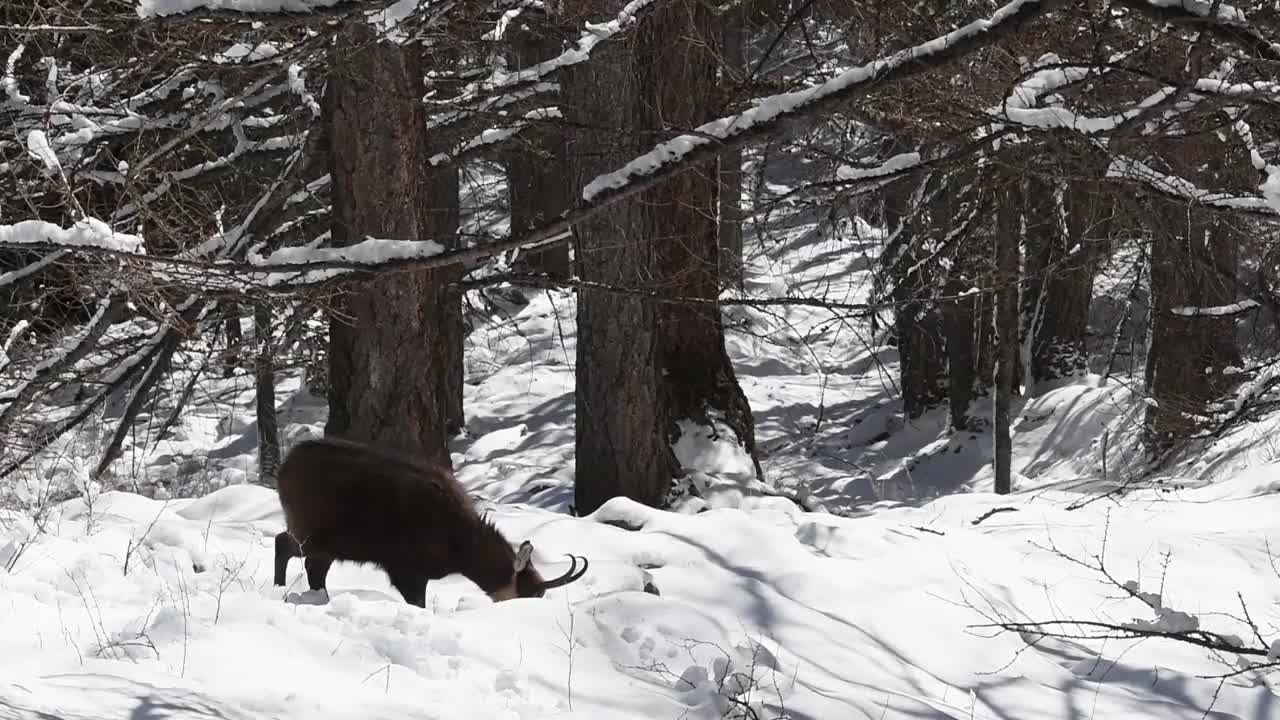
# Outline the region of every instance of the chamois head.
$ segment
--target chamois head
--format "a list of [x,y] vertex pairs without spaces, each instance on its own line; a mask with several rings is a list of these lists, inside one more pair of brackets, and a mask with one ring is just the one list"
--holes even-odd
[[[563,575],[549,580],[544,580],[531,561],[533,550],[532,543],[526,540],[522,542],[514,556],[512,566],[512,578],[510,583],[489,594],[495,602],[509,599],[534,597],[542,598],[547,590],[563,586],[582,578],[588,567],[588,562],[585,557],[580,558],[572,555],[567,555],[571,561],[571,566]],[[582,559],[582,568],[577,570],[578,559]]]

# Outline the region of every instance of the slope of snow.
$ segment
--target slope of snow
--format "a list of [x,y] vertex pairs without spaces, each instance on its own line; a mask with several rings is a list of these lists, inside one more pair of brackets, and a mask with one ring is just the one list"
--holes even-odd
[[[0,524],[0,709],[18,719],[119,717],[508,719],[843,718],[1008,720],[1017,718],[1280,719],[1273,681],[1252,670],[1214,680],[1237,669],[1237,657],[1162,640],[1039,640],[980,627],[995,618],[1017,621],[1087,620],[1156,628],[1197,626],[1253,642],[1254,632],[1239,619],[1243,600],[1267,644],[1277,639],[1280,581],[1270,548],[1280,537],[1280,495],[1267,438],[1275,434],[1276,419],[1244,427],[1167,474],[1162,486],[1086,503],[1142,469],[1135,447],[1143,408],[1125,383],[1094,376],[1036,391],[1015,409],[1015,494],[992,496],[988,433],[947,433],[941,411],[906,424],[899,417],[894,354],[867,320],[805,306],[725,307],[729,352],[756,416],[764,484],[731,440],[685,422],[676,450],[702,496],[664,513],[618,498],[587,517],[573,517],[574,295],[541,291],[492,293],[491,317],[467,339],[466,432],[451,448],[458,476],[511,541],[532,540],[538,567],[557,574],[571,552],[590,558],[585,578],[540,599],[495,604],[461,576],[430,583],[425,610],[406,605],[377,570],[338,562],[330,575],[330,596],[307,591],[300,561],[290,563],[288,588],[271,585],[272,538],[283,522],[274,492],[256,485],[252,387],[243,379],[200,382],[181,421],[166,437],[131,436],[106,492],[87,477],[101,442],[92,429],[59,443],[4,501]],[[752,296],[818,295],[843,304],[866,300],[882,234],[857,220],[831,233],[794,217],[753,247],[745,293]],[[293,374],[281,376],[277,397],[285,445],[322,430],[325,405]],[[83,488],[85,497],[54,503],[42,501],[54,484]],[[1089,562],[1102,552],[1115,584],[1068,558]]]
[[[404,604],[379,572],[339,563],[331,575],[329,601],[299,591],[301,570],[295,561],[286,590],[271,587],[271,537],[281,525],[275,496],[265,488],[233,484],[196,500],[157,501],[118,491],[62,505],[52,517],[53,531],[28,548],[0,579],[0,648],[5,659],[0,701],[29,717],[106,717],[164,707],[171,717],[288,717],[507,718],[718,718],[748,699],[774,718],[784,705],[793,718],[878,717],[1072,717],[1071,708],[1091,708],[1092,717],[1200,718],[1217,684],[1194,677],[1223,671],[1205,652],[1162,643],[1051,643],[1027,652],[1018,636],[973,631],[993,611],[1013,618],[1151,620],[1151,611],[1136,600],[1119,600],[1090,573],[1034,546],[1051,544],[1082,556],[1098,550],[1098,530],[1110,510],[1109,565],[1124,578],[1157,587],[1161,551],[1173,552],[1164,592],[1191,611],[1233,610],[1237,590],[1267,619],[1280,594],[1263,542],[1280,528],[1280,498],[1272,494],[1203,505],[1204,495],[1068,512],[1053,503],[970,494],[854,519],[800,511],[785,500],[691,515],[657,512],[619,498],[584,519],[527,507],[500,507],[496,522],[513,538],[532,538],[540,565],[555,571],[568,551],[588,554],[592,569],[581,582],[539,599],[494,604],[461,577],[431,583],[426,611]],[[1280,718],[1280,706],[1267,686],[1245,675],[1222,688],[1211,717]],[[972,526],[983,511],[1006,504],[1019,508]],[[1216,627],[1241,634],[1237,623],[1210,617]]]

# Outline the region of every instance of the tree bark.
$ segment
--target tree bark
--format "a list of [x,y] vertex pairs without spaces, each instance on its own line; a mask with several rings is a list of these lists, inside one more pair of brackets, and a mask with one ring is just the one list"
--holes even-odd
[[1015,388],[1020,332],[1019,309],[1020,253],[1022,205],[1018,200],[1021,194],[1020,177],[1007,179],[1006,201],[999,205],[994,239],[996,279],[997,283],[995,312],[996,350],[994,381],[994,452],[995,490],[996,494],[1008,494],[1012,488],[1012,452],[1010,416],[1012,399]]
[[[550,221],[570,207],[569,174],[564,132],[550,125],[536,124],[518,134],[513,149],[505,154],[504,161],[508,177],[511,233],[516,234],[526,232]],[[522,14],[518,25],[510,29],[510,48],[507,57],[513,72],[554,57],[561,51],[560,39],[550,20],[536,10],[528,9]],[[546,274],[554,278],[569,278],[571,270],[568,244],[523,252],[517,257],[516,266],[527,271]]]
[[[330,320],[329,415],[325,434],[374,443],[449,465],[446,442],[446,418],[440,348],[444,334],[440,309],[446,295],[446,272],[429,270],[384,275],[350,288],[339,299]],[[417,52],[374,40],[373,31],[360,19],[343,25],[334,43],[332,72],[322,106],[332,148],[330,155],[333,199],[332,234],[335,246],[347,246],[369,237],[411,239],[432,237],[426,172],[425,112],[419,100],[423,92],[423,72]]]
[[975,400],[990,391],[992,356],[990,336],[993,327],[992,306],[989,293],[971,291],[990,287],[993,275],[990,230],[984,220],[989,212],[981,183],[988,180],[972,170],[947,175],[944,189],[934,200],[930,215],[934,231],[940,235],[955,235],[951,247],[942,248],[951,261],[944,271],[943,291],[947,299],[940,302],[940,321],[945,336],[946,352],[945,376],[952,431],[974,430],[979,422],[972,412]]
[[[582,288],[578,290],[575,413],[575,511],[587,515],[613,497],[624,496],[653,507],[663,507],[676,470],[675,459],[666,437],[667,420],[659,394],[658,353],[654,304],[638,296]],[[580,188],[600,173],[614,169],[641,152],[648,139],[637,131],[648,111],[639,104],[640,87],[635,35],[601,44],[593,52],[592,62],[573,66],[561,74],[565,118],[583,128],[570,139],[573,187]],[[578,272],[585,281],[632,287],[645,284],[652,278],[657,211],[641,196],[617,203],[607,212],[574,226]],[[619,1],[600,9],[587,0],[567,0],[561,7],[570,18],[597,20],[616,11]]]
[[[457,436],[465,428],[464,387],[464,350],[466,331],[463,315],[463,292],[460,283],[464,274],[463,265],[451,265],[434,270],[442,286],[430,300],[428,310],[437,314],[441,340],[436,346],[442,378],[441,392],[447,436]],[[425,223],[420,230],[420,237],[441,237],[447,250],[463,249],[458,236],[461,212],[459,167],[453,163],[440,167],[428,167],[425,171],[427,180],[424,192],[426,202],[420,220]],[[428,148],[428,154],[433,154],[437,148]]]
[[[736,440],[751,458],[757,479],[764,477],[756,454],[753,416],[725,348],[722,312],[717,302],[720,292],[720,261],[717,213],[718,163],[712,162],[694,166],[644,195],[642,200],[655,214],[656,260],[654,282],[668,296],[699,298],[707,303],[660,303],[657,309],[658,348],[664,402],[671,425],[669,431],[672,442],[679,438],[678,419],[710,427],[716,414],[737,434]],[[659,7],[639,31],[641,83],[650,126],[675,131],[707,122],[718,110],[713,101],[718,82],[715,19],[709,7],[695,0],[684,0]]]
[[239,306],[235,303],[228,303],[226,309],[229,316],[224,323],[224,331],[227,347],[223,357],[223,378],[230,378],[239,366],[241,345],[243,341],[241,327]]
[[[1239,241],[1256,230],[1248,225],[1238,228],[1231,217],[1200,208],[1196,203],[1161,198],[1153,200],[1145,216],[1152,238],[1150,261],[1151,322],[1147,366],[1147,389],[1154,402],[1147,406],[1143,440],[1150,455],[1157,456],[1212,424],[1213,406],[1235,388],[1238,376],[1227,373],[1229,368],[1243,364],[1237,338],[1237,315],[1188,314],[1186,310],[1227,305],[1236,302]],[[1204,120],[1202,127],[1188,126],[1185,135],[1160,139],[1157,162],[1200,187],[1248,187],[1255,183],[1246,146],[1232,138],[1221,138],[1214,120]]]
[[1237,249],[1235,238],[1221,227],[1213,213],[1185,203],[1157,200],[1159,224],[1155,225],[1151,259],[1151,286],[1152,300],[1151,343],[1148,356],[1148,391],[1155,402],[1147,407],[1144,432],[1146,446],[1152,454],[1164,451],[1204,428],[1211,413],[1209,405],[1224,396],[1236,385],[1226,368],[1242,365],[1236,338],[1236,316],[1188,316],[1174,313],[1177,307],[1199,308],[1226,305],[1235,301],[1234,271]]
[[985,237],[973,237],[959,248],[945,284],[945,295],[958,298],[946,301],[941,311],[941,323],[944,328],[947,366],[946,370],[947,392],[951,426],[954,431],[974,429],[975,419],[972,414],[974,400],[986,390],[989,376],[982,373],[982,355],[990,353],[990,349],[979,344],[978,337],[986,320],[991,320],[982,292],[965,294],[972,288],[982,286],[989,273],[983,273],[984,256],[990,254]]
[[[717,190],[718,216],[719,270],[723,286],[742,289],[744,281],[743,211],[741,207],[741,197],[743,185],[743,152],[741,148],[735,148],[720,155],[717,160],[719,184]],[[741,78],[746,68],[745,48],[747,36],[746,14],[742,7],[729,12],[721,26],[721,58],[722,66],[720,76],[721,94],[727,105],[736,100],[728,92]],[[720,108],[722,115],[727,108]]]
[[933,300],[935,276],[925,261],[925,254],[919,246],[922,232],[927,226],[927,219],[912,207],[913,186],[903,180],[890,186],[884,200],[884,213],[888,224],[899,226],[898,235],[887,251],[887,281],[892,287],[890,296],[894,304],[894,336],[899,356],[900,381],[904,416],[909,420],[917,418],[943,402],[947,396],[946,348],[940,314]]
[[254,306],[254,331],[257,344],[255,363],[255,399],[260,483],[275,489],[280,456],[278,433],[278,420],[276,412],[274,345],[272,341],[271,314],[269,306],[260,303]]
[[1085,236],[1089,229],[1099,221],[1103,206],[1102,198],[1089,180],[1072,178],[1059,167],[1049,167],[1044,174],[1053,172],[1061,177],[1028,177],[1029,189],[1024,204],[1027,222],[1026,273],[1023,312],[1026,319],[1027,379],[1034,384],[1074,377],[1088,370],[1087,331],[1097,258],[1101,256],[1099,244]]

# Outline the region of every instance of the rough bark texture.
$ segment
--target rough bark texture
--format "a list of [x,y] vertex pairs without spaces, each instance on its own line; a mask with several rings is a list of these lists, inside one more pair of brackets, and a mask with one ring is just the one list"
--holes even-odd
[[950,259],[950,266],[946,268],[943,288],[946,299],[940,302],[940,319],[946,343],[946,365],[945,376],[951,428],[955,431],[975,429],[981,420],[972,413],[974,401],[990,391],[992,359],[991,337],[993,325],[991,295],[971,289],[990,287],[993,273],[989,225],[984,222],[989,209],[983,201],[982,181],[973,171],[949,175],[944,188],[931,206],[935,234],[955,235],[942,249]]
[[[667,421],[659,394],[658,355],[654,304],[634,296],[581,288],[578,293],[575,409],[575,509],[578,514],[588,514],[616,495],[657,507],[663,505],[677,467],[666,437]],[[639,72],[633,36],[601,44],[592,52],[592,62],[574,66],[561,74],[565,118],[584,127],[571,140],[572,187],[580,187],[600,173],[615,168],[639,153],[644,136],[626,130],[636,128],[646,112],[639,104]],[[655,210],[640,197],[615,204],[611,210],[574,227],[578,272],[584,280],[631,287],[651,285],[656,231]],[[601,9],[586,0],[578,0],[561,5],[568,17],[597,20],[616,11],[621,2],[611,2]]]
[[[524,232],[547,223],[570,206],[565,133],[551,125],[529,127],[520,133],[513,149],[503,156],[508,178],[511,230],[513,234]],[[561,49],[559,33],[545,16],[533,10],[525,10],[516,26],[508,30],[510,42],[508,61],[513,72],[557,56]],[[568,244],[521,252],[515,266],[528,271],[544,273],[557,278],[567,278],[570,274],[570,260]]]
[[1030,345],[1028,380],[1038,383],[1071,377],[1088,370],[1087,329],[1097,260],[1101,255],[1100,243],[1089,238],[1089,230],[1100,222],[1102,211],[1102,197],[1092,181],[1055,172],[1055,167],[1028,178],[1028,192],[1024,202],[1026,225],[1026,279],[1023,308]]
[[[435,270],[442,286],[432,300],[441,332],[441,341],[436,347],[443,378],[441,390],[448,436],[458,435],[465,426],[465,409],[463,403],[464,379],[464,348],[466,333],[463,315],[463,294],[460,284],[464,272],[463,265],[453,265]],[[434,168],[428,171],[425,212],[419,219],[425,222],[419,237],[447,238],[446,249],[453,250],[462,248],[457,236],[460,224],[460,180],[458,167],[452,164],[442,168]]]
[[[745,451],[752,457],[757,477],[763,477],[756,455],[753,416],[725,348],[722,312],[716,301],[720,292],[717,206],[718,166],[713,162],[693,167],[643,195],[642,201],[655,214],[655,284],[669,296],[702,298],[713,302],[696,304],[662,303],[657,307],[657,320],[660,370],[672,441],[680,436],[674,421],[687,419],[709,427],[712,415],[719,415],[733,430]],[[647,111],[646,125],[674,130],[695,127],[709,120],[718,111],[712,102],[717,86],[716,22],[709,6],[692,0],[669,3],[656,10],[639,32],[640,89]]]
[[269,487],[276,487],[276,480],[280,457],[276,408],[274,348],[271,331],[271,312],[268,306],[261,304],[254,307],[254,329],[257,346],[255,357],[255,395],[259,474],[260,482]]
[[[1177,307],[1203,308],[1235,303],[1238,244],[1247,228],[1234,228],[1230,219],[1185,201],[1154,200],[1147,215],[1153,236],[1150,262],[1151,312],[1151,338],[1147,363],[1148,391],[1155,402],[1147,407],[1144,431],[1146,448],[1156,455],[1204,428],[1212,415],[1211,404],[1227,395],[1236,385],[1235,376],[1226,373],[1228,367],[1243,365],[1236,335],[1237,315],[1185,315],[1172,312]],[[1249,164],[1241,143],[1224,144],[1210,131],[1165,143],[1161,155],[1175,173],[1199,185],[1219,187],[1237,181],[1241,186],[1250,181]]]
[[996,351],[994,381],[994,437],[995,493],[1006,494],[1011,491],[1012,457],[1010,410],[1016,382],[1015,371],[1018,360],[1019,338],[1019,294],[1021,221],[1022,209],[1017,185],[1012,185],[1006,194],[1006,199],[998,209],[994,241],[997,288],[995,313]]
[[992,348],[990,342],[992,320],[990,296],[983,293],[965,293],[972,288],[988,286],[990,276],[990,244],[987,236],[972,237],[960,247],[945,284],[945,295],[960,298],[943,303],[941,318],[946,344],[946,378],[951,427],[954,431],[974,429],[979,420],[972,412],[974,401],[989,391],[991,374],[983,370],[991,367]]
[[887,226],[900,228],[897,236],[886,252],[890,262],[885,272],[892,287],[891,298],[895,305],[894,341],[899,353],[900,379],[904,416],[914,420],[928,410],[941,404],[947,397],[945,344],[940,314],[933,301],[935,279],[924,261],[926,254],[919,246],[920,235],[928,228],[928,219],[919,213],[912,214],[912,202],[915,186],[907,181],[892,184],[886,193],[884,210]]
[[[442,300],[445,274],[429,270],[384,275],[352,288],[340,300],[330,321],[329,415],[325,434],[377,444],[447,464],[445,403],[442,394],[443,374],[440,362]],[[334,46],[334,63],[323,105],[332,151],[333,243],[342,247],[372,237],[412,239],[431,236],[425,173],[425,116],[421,103],[423,71],[417,54],[387,43],[373,44],[371,30],[361,21],[350,21],[340,30]]]
[[240,347],[242,342],[241,321],[239,307],[234,303],[228,303],[227,310],[229,317],[225,320],[224,329],[227,348],[223,357],[223,377],[228,378],[232,376],[240,364]]
[[[463,315],[463,292],[458,284],[464,276],[463,265],[452,265],[435,270],[436,276],[443,285],[427,302],[438,314],[436,321],[441,329],[440,341],[434,345],[442,375],[441,397],[443,402],[447,435],[451,437],[460,433],[465,426],[464,391],[464,350],[466,331]],[[423,199],[419,237],[440,239],[448,251],[462,249],[463,245],[457,234],[460,228],[461,204],[460,166],[452,163],[432,167],[429,162],[424,165],[425,186],[422,190]],[[433,79],[429,89],[435,99],[444,99],[455,96],[461,84],[450,75],[457,70],[457,53],[447,48],[433,47],[424,56],[425,64],[444,75]],[[462,140],[457,133],[434,133],[427,134],[424,159],[455,147]]]
[[[741,206],[741,197],[743,185],[743,153],[740,147],[719,155],[718,162],[719,185],[717,189],[719,249],[720,253],[719,266],[721,284],[725,287],[742,288],[744,280],[743,212]],[[746,69],[745,47],[747,36],[746,14],[741,8],[728,12],[721,23],[721,76],[722,96],[728,98],[728,91],[740,80]]]
[[1180,203],[1158,201],[1161,222],[1154,230],[1151,260],[1152,324],[1148,364],[1149,392],[1156,403],[1147,407],[1145,435],[1148,449],[1157,453],[1188,437],[1204,426],[1210,403],[1223,397],[1236,383],[1224,372],[1228,366],[1240,366],[1241,359],[1235,336],[1236,319],[1234,315],[1189,317],[1172,313],[1174,307],[1212,307],[1235,302],[1234,278],[1218,271],[1217,267],[1234,269],[1236,250],[1235,239],[1218,227],[1213,213]]

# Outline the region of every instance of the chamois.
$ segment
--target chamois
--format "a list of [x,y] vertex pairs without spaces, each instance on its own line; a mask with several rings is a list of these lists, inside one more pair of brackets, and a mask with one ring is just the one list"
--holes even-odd
[[406,602],[424,608],[427,582],[458,572],[474,582],[495,601],[544,595],[546,590],[571,583],[586,573],[587,560],[576,574],[578,558],[570,554],[571,568],[560,577],[545,581],[531,562],[533,547],[527,539],[515,551],[499,530],[476,512],[468,496],[448,468],[424,463],[364,444],[333,438],[300,441],[290,452],[277,471],[278,491],[287,529],[276,536],[274,585],[283,586],[290,558],[302,557],[311,590],[325,589],[326,574],[334,560],[373,564],[384,571]]

